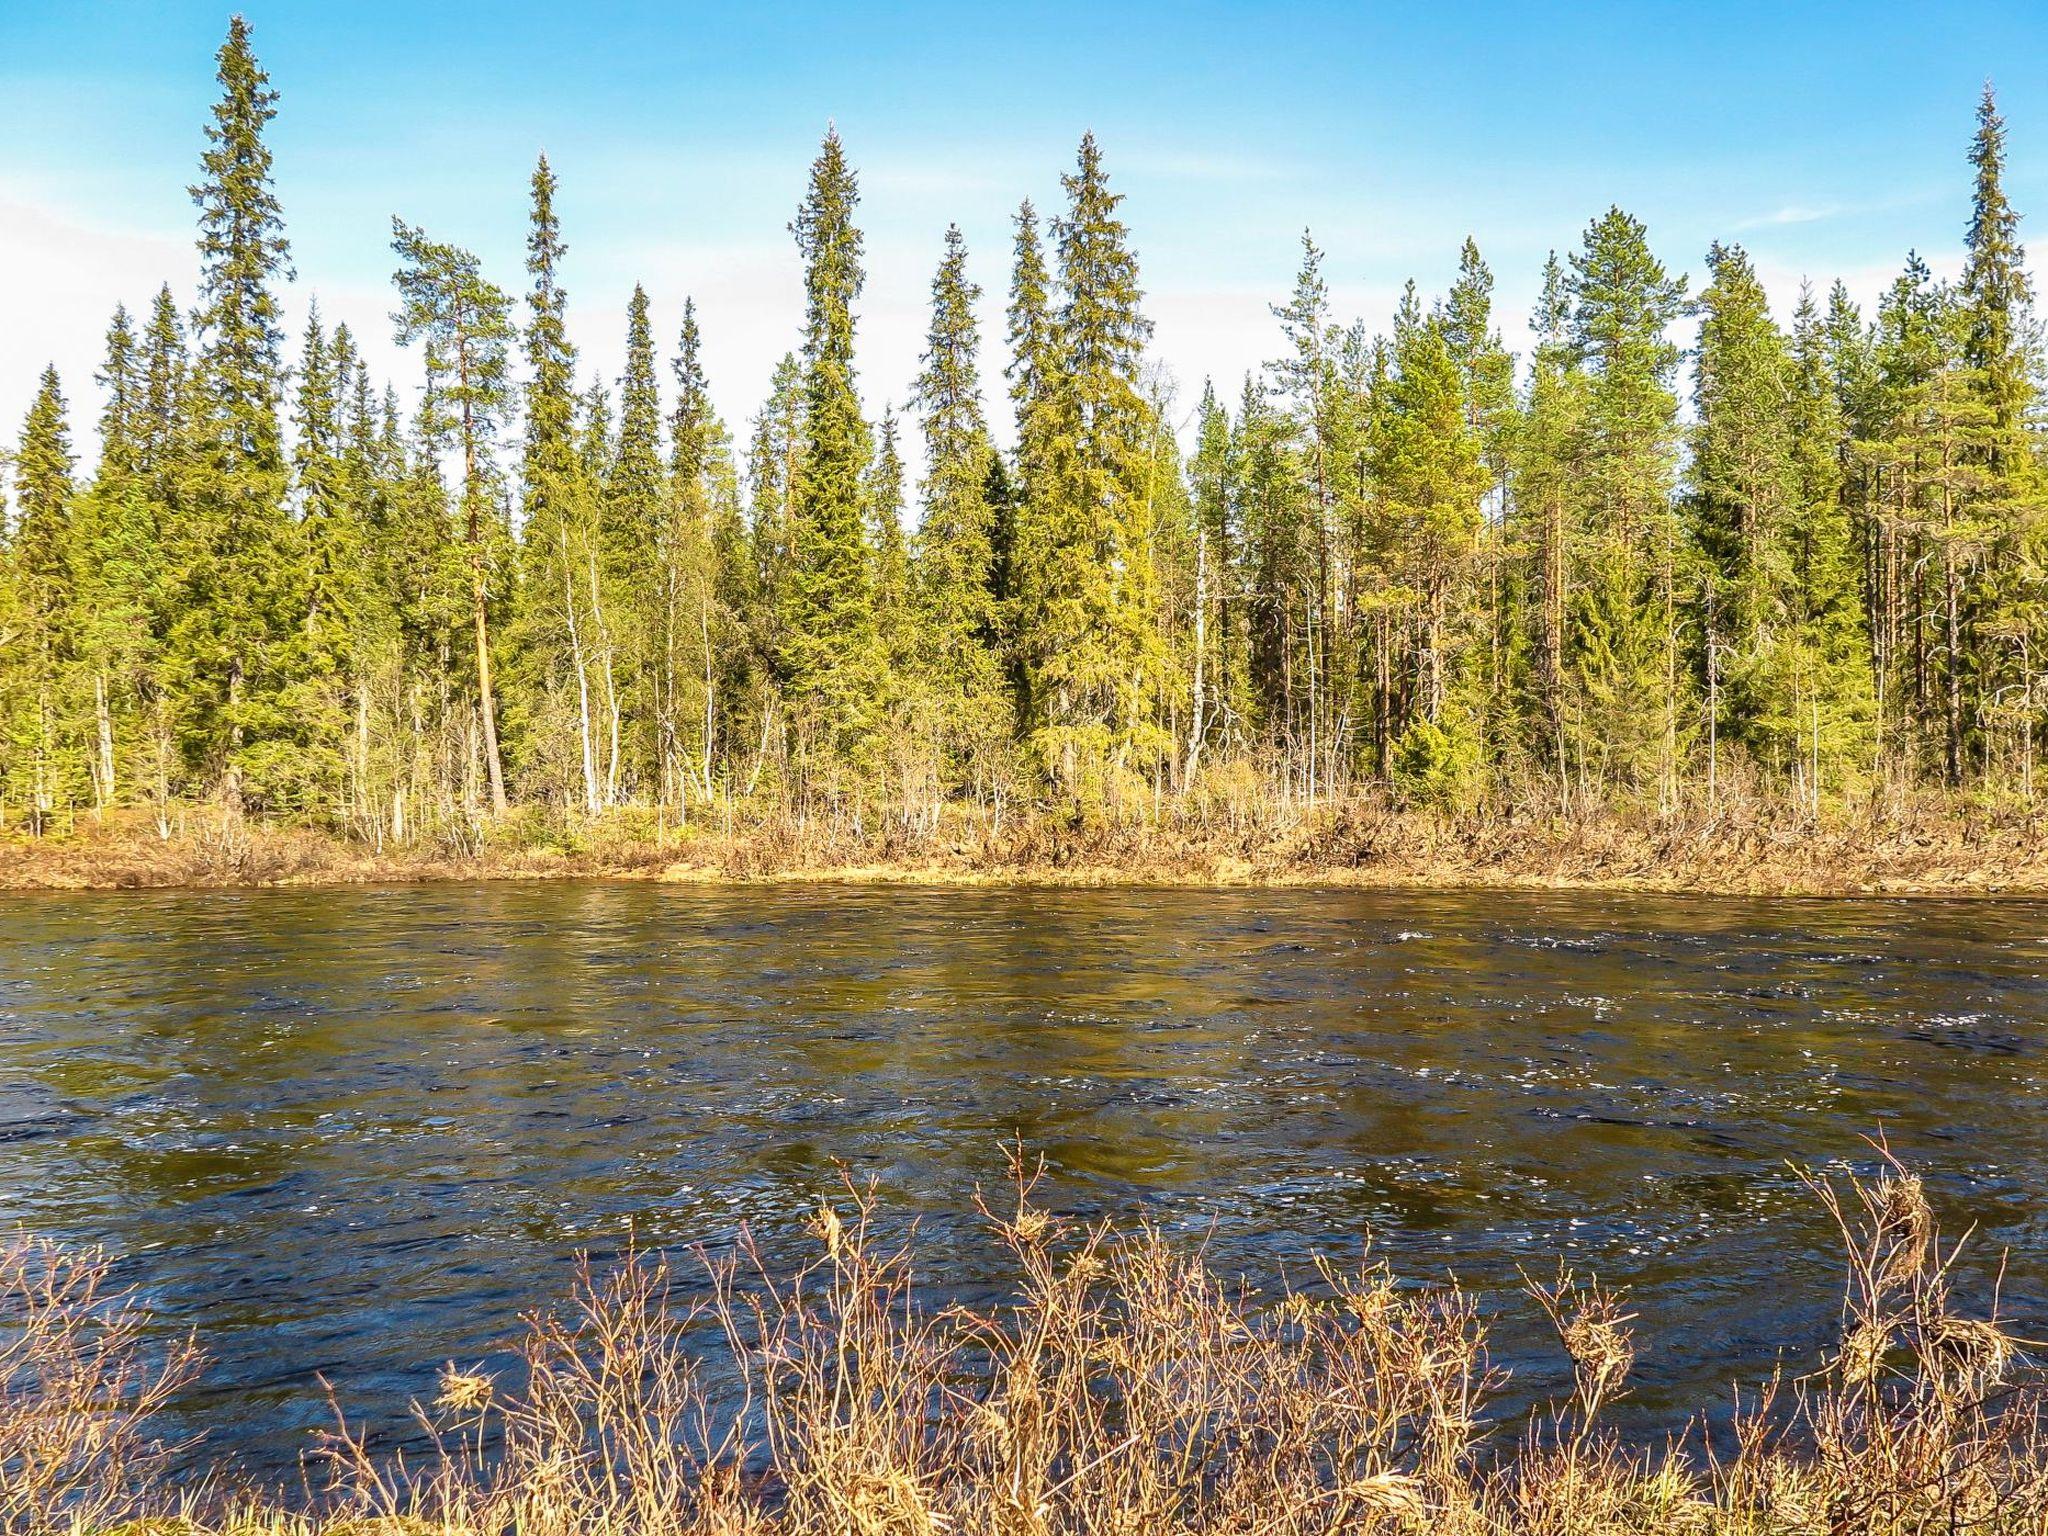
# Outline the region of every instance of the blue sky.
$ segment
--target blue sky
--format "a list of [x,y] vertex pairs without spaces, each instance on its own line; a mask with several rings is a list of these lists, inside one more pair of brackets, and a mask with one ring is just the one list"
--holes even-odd
[[[1589,218],[1614,201],[1642,217],[1667,265],[1696,274],[1711,239],[1746,243],[1783,307],[1802,273],[1874,294],[1912,246],[1952,272],[1968,208],[1966,149],[1980,83],[1995,77],[2012,132],[2011,190],[2021,210],[2048,210],[2048,8],[2039,5],[1599,4],[1520,6],[1118,4],[1013,6],[723,4],[250,4],[257,51],[284,99],[272,139],[297,268],[293,323],[310,296],[373,339],[372,358],[412,380],[388,336],[391,214],[478,250],[501,284],[518,287],[527,174],[544,147],[561,177],[573,325],[591,371],[616,374],[626,294],[645,281],[666,339],[694,293],[718,403],[736,427],[753,409],[800,313],[799,273],[786,227],[821,131],[836,121],[862,178],[871,277],[863,318],[863,386],[872,408],[904,396],[921,341],[926,288],[946,222],[960,222],[988,297],[991,382],[1012,210],[1024,195],[1051,209],[1082,130],[1096,132],[1135,235],[1160,358],[1191,405],[1207,373],[1227,392],[1274,347],[1267,305],[1286,297],[1304,226],[1315,232],[1340,314],[1383,326],[1405,278],[1440,291],[1469,232],[1499,276],[1504,328],[1515,343],[1546,250],[1573,246]],[[11,434],[43,362],[53,358],[84,403],[107,312],[167,278],[187,294],[193,273],[189,200],[226,5],[0,1],[0,421]]]

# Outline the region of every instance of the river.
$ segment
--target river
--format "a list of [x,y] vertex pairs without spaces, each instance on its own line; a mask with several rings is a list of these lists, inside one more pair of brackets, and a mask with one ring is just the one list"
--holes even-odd
[[670,887],[566,883],[0,897],[0,1225],[111,1248],[164,1331],[195,1328],[213,1364],[178,1416],[255,1476],[287,1476],[327,1411],[320,1375],[361,1420],[396,1425],[444,1360],[477,1361],[566,1285],[576,1252],[616,1253],[630,1227],[649,1243],[723,1250],[747,1222],[772,1255],[797,1251],[802,1211],[846,1169],[877,1181],[890,1219],[921,1224],[931,1286],[971,1293],[991,1280],[992,1248],[971,1212],[974,1189],[1002,1182],[1006,1140],[1048,1160],[1048,1198],[1077,1214],[1153,1214],[1261,1285],[1310,1276],[1310,1253],[1354,1254],[1366,1232],[1403,1276],[1457,1273],[1502,1313],[1497,1352],[1526,1399],[1557,1375],[1514,1285],[1563,1261],[1631,1289],[1643,1349],[1632,1414],[1666,1428],[1779,1358],[1805,1364],[1830,1336],[1837,1276],[1832,1230],[1790,1166],[1868,1166],[1875,1132],[1921,1170],[1950,1225],[1977,1224],[1978,1277],[2009,1249],[2005,1302],[2030,1338],[2048,1327],[2048,907],[2028,903],[1732,900],[1633,895],[1274,891]]

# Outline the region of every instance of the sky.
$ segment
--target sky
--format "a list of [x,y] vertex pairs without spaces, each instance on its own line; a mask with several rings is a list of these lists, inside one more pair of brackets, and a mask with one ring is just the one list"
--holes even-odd
[[[1747,246],[1784,315],[1804,275],[1872,299],[1916,247],[1941,275],[1958,271],[1969,198],[1968,146],[1979,90],[1993,78],[2011,131],[2010,192],[2021,211],[2048,210],[2048,5],[2033,3],[1604,3],[1094,4],[608,3],[246,2],[257,54],[283,99],[270,136],[297,276],[286,297],[294,332],[310,300],[364,337],[372,364],[412,394],[418,363],[391,341],[391,216],[478,252],[496,282],[520,290],[529,173],[544,149],[559,176],[571,326],[586,374],[616,379],[631,286],[645,284],[666,354],[687,296],[696,298],[715,401],[739,436],[801,323],[801,272],[788,228],[821,134],[836,124],[860,177],[869,277],[861,314],[861,386],[871,412],[906,398],[922,345],[930,278],[948,222],[961,225],[983,298],[985,382],[997,399],[1012,213],[1026,195],[1051,212],[1083,131],[1096,133],[1138,252],[1158,360],[1176,381],[1183,418],[1211,376],[1226,397],[1278,347],[1270,307],[1288,296],[1306,228],[1320,245],[1337,316],[1385,328],[1405,280],[1440,294],[1470,234],[1497,276],[1502,331],[1519,350],[1546,252],[1573,249],[1589,220],[1615,202],[1644,220],[1666,266],[1698,276],[1712,240]],[[12,438],[46,361],[57,364],[78,419],[97,408],[91,379],[114,304],[140,311],[163,280],[189,301],[196,269],[190,196],[230,5],[167,0],[0,0],[0,438]]]

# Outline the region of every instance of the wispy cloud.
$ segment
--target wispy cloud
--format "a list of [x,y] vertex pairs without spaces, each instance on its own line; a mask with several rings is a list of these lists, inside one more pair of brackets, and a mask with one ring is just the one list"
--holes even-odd
[[1744,230],[1815,223],[1835,217],[1849,210],[1841,203],[1820,204],[1788,204],[1766,214],[1742,220],[1735,227],[1739,230]]
[[1923,186],[1895,190],[1883,196],[1862,200],[1790,201],[1769,212],[1742,220],[1733,227],[1739,231],[1805,225],[1841,218],[1894,212],[1938,202],[1951,193],[1952,189],[1938,186]]

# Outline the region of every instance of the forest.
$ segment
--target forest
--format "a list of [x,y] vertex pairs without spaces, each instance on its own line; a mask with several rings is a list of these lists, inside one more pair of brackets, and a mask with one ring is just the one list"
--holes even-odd
[[[196,804],[317,826],[372,846],[474,845],[523,807],[576,819],[633,807],[678,827],[740,805],[867,832],[930,837],[948,807],[1078,826],[1141,820],[1193,799],[1313,805],[1361,796],[1449,816],[1488,806],[1673,810],[1741,790],[1796,816],[1898,790],[2029,803],[2048,704],[2041,359],[2017,217],[2003,189],[2007,132],[1987,85],[1967,152],[1975,192],[1961,277],[1944,283],[1914,254],[1868,315],[1841,284],[1803,287],[1783,323],[1742,246],[1715,243],[1696,293],[1654,253],[1644,224],[1612,207],[1544,269],[1528,357],[1504,349],[1482,252],[1469,240],[1448,293],[1408,292],[1383,328],[1333,315],[1319,248],[1304,234],[1294,291],[1274,306],[1273,360],[1252,377],[1204,384],[1191,414],[1150,362],[1140,263],[1101,145],[1084,136],[1056,211],[1017,210],[1002,337],[976,334],[989,256],[938,230],[921,369],[903,421],[862,402],[857,325],[865,276],[857,172],[836,132],[826,134],[790,228],[804,263],[804,321],[755,416],[729,425],[712,409],[694,304],[673,339],[655,336],[644,289],[627,306],[623,377],[586,378],[564,316],[570,245],[545,157],[533,169],[525,275],[489,274],[474,254],[394,218],[394,324],[420,375],[376,380],[346,326],[284,334],[279,299],[291,256],[265,135],[280,101],[237,18],[217,56],[219,89],[196,182],[198,300],[184,311],[168,286],[108,322],[97,421],[77,420],[78,385],[47,369],[9,458],[0,553],[0,821],[33,835],[116,810],[169,822]],[[982,358],[999,345],[1007,398],[983,398]]]

